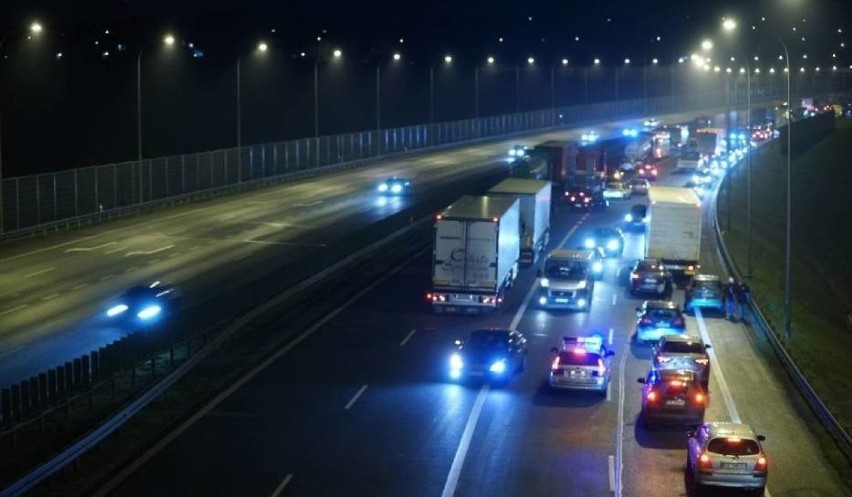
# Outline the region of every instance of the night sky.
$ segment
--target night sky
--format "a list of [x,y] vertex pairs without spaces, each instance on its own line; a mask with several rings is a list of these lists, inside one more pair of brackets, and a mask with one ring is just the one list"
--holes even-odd
[[[852,2],[841,0],[706,1],[514,2],[333,2],[318,0],[308,2],[116,0],[107,1],[3,0],[0,4],[0,36],[9,33],[0,49],[0,107],[2,113],[3,177],[8,177],[127,160],[136,157],[136,57],[143,44],[143,110],[146,157],[234,147],[236,59],[241,57],[244,145],[313,136],[313,63],[320,56],[320,135],[375,128],[375,68],[382,68],[382,127],[428,122],[428,67],[441,65],[444,54],[452,54],[456,72],[436,75],[436,120],[474,117],[470,98],[454,100],[473,93],[473,70],[493,54],[502,73],[482,83],[482,115],[545,107],[550,102],[542,98],[548,77],[525,70],[522,97],[516,103],[513,72],[532,56],[540,68],[553,67],[566,57],[573,72],[590,67],[594,58],[601,58],[601,75],[630,59],[632,71],[623,68],[619,98],[637,98],[639,69],[656,57],[664,67],[698,50],[702,38],[713,37],[720,63],[734,54],[760,58],[752,65],[782,67],[780,43],[762,31],[778,33],[787,42],[793,65],[826,71],[833,65],[848,69],[852,62],[846,42],[852,11]],[[557,103],[578,103],[575,74],[567,76]],[[741,25],[734,42],[719,31],[722,16],[736,17]],[[173,54],[164,52],[158,40],[168,31],[181,41]],[[38,39],[26,40],[27,25],[36,18],[45,26]],[[252,55],[253,46],[262,39],[271,47],[262,62]],[[345,66],[333,67],[328,61],[333,48],[343,49]],[[401,53],[404,72],[388,66],[392,53]],[[613,99],[614,95],[585,92],[589,101]],[[649,95],[666,93],[652,76]]]

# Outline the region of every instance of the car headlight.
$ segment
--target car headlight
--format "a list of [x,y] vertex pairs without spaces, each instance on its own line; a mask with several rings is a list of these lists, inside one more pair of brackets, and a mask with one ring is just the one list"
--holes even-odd
[[403,190],[403,186],[402,185],[397,183],[392,185],[391,190],[392,193],[399,193]]
[[600,261],[595,261],[592,266],[593,272],[598,273],[602,272],[604,267],[602,262]]
[[543,288],[548,288],[549,286],[549,279],[547,278],[541,278],[540,282],[540,286]]
[[591,238],[587,238],[584,242],[584,247],[590,249],[595,248],[595,240]]
[[585,307],[586,305],[586,299],[580,298],[582,299],[578,299],[577,302],[578,307]]
[[450,358],[450,368],[454,370],[459,370],[463,368],[463,362],[461,357],[458,353],[454,353]]
[[547,302],[547,298],[546,296],[543,296],[539,297],[538,301],[540,305],[545,305]]
[[618,241],[614,240],[610,240],[607,244],[607,249],[611,251],[614,251],[618,249],[619,245]]
[[114,317],[123,313],[130,308],[125,304],[119,304],[112,307],[107,310],[107,317]]
[[388,184],[384,183],[381,183],[377,188],[378,191],[380,192],[384,192],[388,191],[389,187]]
[[143,320],[148,320],[153,318],[160,314],[162,310],[160,306],[156,304],[152,304],[145,307],[137,313],[137,317]]
[[632,214],[626,214],[624,219],[625,219],[626,222],[631,222],[633,221],[633,217]]
[[499,374],[505,372],[506,368],[506,365],[505,360],[502,359],[495,362],[490,366],[489,370],[490,372]]

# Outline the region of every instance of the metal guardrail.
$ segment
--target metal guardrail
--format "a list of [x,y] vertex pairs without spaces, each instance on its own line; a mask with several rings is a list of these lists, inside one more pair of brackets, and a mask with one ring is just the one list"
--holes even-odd
[[[752,297],[749,301],[749,306],[752,311],[752,315],[756,317],[756,323],[763,333],[784,368],[812,410],[817,416],[824,427],[831,435],[837,445],[847,458],[852,459],[852,439],[809,383],[786,349],[760,307]],[[742,275],[730,255],[724,242],[720,228],[714,193],[713,215],[714,219],[714,232],[718,249],[728,273],[741,281]],[[751,322],[748,327],[752,327]]]
[[105,422],[66,449],[1,491],[0,497],[14,497],[22,495],[91,449],[119,428],[178,381],[204,359],[216,350],[241,329],[255,319],[276,306],[343,269],[356,260],[397,239],[422,224],[431,220],[431,215],[418,220],[363,248],[349,255],[240,317],[211,340],[199,351],[189,358],[177,368]]

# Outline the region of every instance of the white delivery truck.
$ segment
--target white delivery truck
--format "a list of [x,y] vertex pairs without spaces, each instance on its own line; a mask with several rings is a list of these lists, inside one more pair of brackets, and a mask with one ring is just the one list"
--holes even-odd
[[530,265],[534,263],[547,246],[550,232],[551,197],[552,188],[550,182],[531,179],[507,178],[489,190],[488,195],[496,197],[518,198],[520,202],[520,235],[521,239],[520,264]]
[[473,313],[494,310],[502,304],[506,290],[510,288],[518,272],[518,262],[520,254],[520,200],[516,197],[492,196],[464,196],[438,215],[434,226],[432,290],[428,296],[436,313],[450,312]]
[[645,249],[645,257],[661,260],[672,273],[688,277],[694,276],[699,268],[701,229],[702,223],[701,202],[696,193],[690,188],[651,186],[649,192],[648,228]]

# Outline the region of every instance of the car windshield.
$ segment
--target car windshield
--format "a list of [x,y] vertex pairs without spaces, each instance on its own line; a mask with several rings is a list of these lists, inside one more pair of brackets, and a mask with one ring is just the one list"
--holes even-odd
[[702,343],[698,342],[684,342],[668,341],[663,344],[662,350],[663,352],[672,353],[695,353],[699,354],[704,353],[705,349]]
[[479,330],[472,332],[465,343],[465,345],[474,348],[495,348],[505,346],[508,341],[508,332],[485,330]]
[[647,309],[645,315],[645,316],[657,320],[672,320],[678,317],[678,315],[676,311],[672,309]]
[[577,261],[560,261],[548,260],[545,266],[545,274],[548,278],[565,279],[580,279],[584,277],[587,269],[585,264]]
[[697,161],[700,157],[700,155],[698,151],[688,151],[682,153],[681,158],[685,160]]
[[647,261],[643,261],[638,263],[637,268],[638,270],[647,271],[660,271],[660,266],[655,263]]
[[559,353],[559,364],[575,366],[598,366],[600,357],[598,353],[591,353],[581,349],[582,351],[576,352],[572,350]]
[[721,283],[718,281],[696,281],[694,284],[695,288],[698,289],[717,292],[721,292]]
[[737,456],[752,455],[760,454],[759,444],[755,441],[750,439],[743,439],[735,437],[718,437],[711,440],[708,445],[707,450],[710,452],[725,455]]
[[622,189],[622,183],[618,182],[612,182],[607,184],[607,188],[614,189]]
[[635,215],[639,215],[643,217],[646,215],[647,209],[645,206],[636,206],[632,207],[631,212]]

